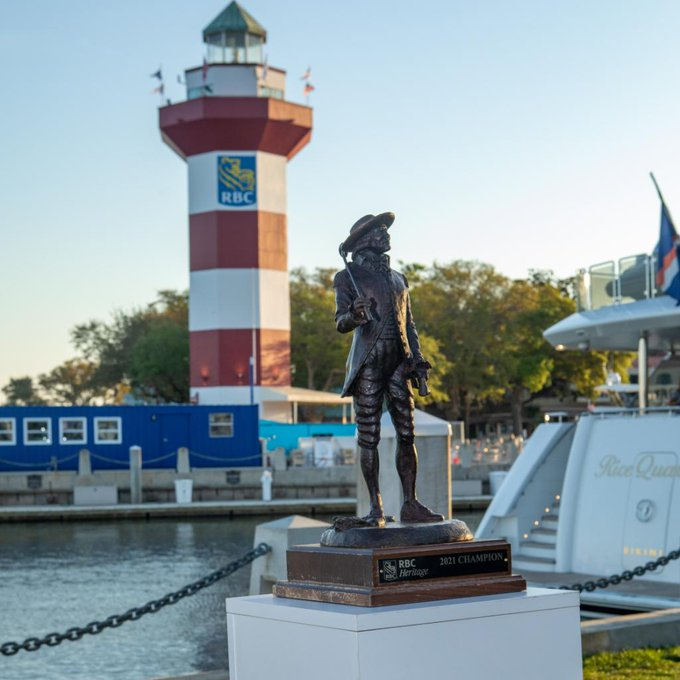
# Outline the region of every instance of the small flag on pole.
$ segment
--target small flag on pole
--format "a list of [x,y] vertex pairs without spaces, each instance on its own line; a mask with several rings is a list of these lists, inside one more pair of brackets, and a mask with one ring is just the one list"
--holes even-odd
[[660,233],[656,251],[657,258],[656,269],[656,282],[663,294],[667,294],[680,302],[680,255],[679,251],[680,241],[669,211],[662,196],[653,174],[652,178],[661,201]]
[[310,83],[306,83],[303,91],[305,96],[308,96],[311,92],[315,90],[315,87]]
[[162,95],[163,95],[164,91],[164,83],[161,82],[159,86],[158,86],[152,90],[152,93],[158,93]]

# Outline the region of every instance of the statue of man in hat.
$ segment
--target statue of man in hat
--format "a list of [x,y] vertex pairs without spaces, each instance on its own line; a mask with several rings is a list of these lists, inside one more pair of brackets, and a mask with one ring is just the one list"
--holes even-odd
[[389,230],[395,218],[392,212],[375,215],[365,215],[353,225],[347,238],[339,248],[343,257],[352,252],[352,262],[335,275],[336,310],[335,319],[338,331],[342,333],[353,331],[354,336],[347,362],[347,371],[342,395],[353,395],[357,426],[361,469],[368,489],[370,504],[370,513],[362,518],[337,518],[335,529],[358,527],[381,527],[395,518],[385,517],[378,483],[379,471],[378,443],[380,439],[380,420],[385,399],[397,436],[396,466],[402,485],[404,502],[401,509],[400,520],[405,523],[439,522],[444,519],[442,515],[432,511],[416,499],[417,456],[414,432],[414,402],[410,381],[420,384],[420,394],[427,394],[426,379],[430,366],[421,353],[418,335],[411,311],[407,280],[404,275],[392,269],[387,251],[391,248]]

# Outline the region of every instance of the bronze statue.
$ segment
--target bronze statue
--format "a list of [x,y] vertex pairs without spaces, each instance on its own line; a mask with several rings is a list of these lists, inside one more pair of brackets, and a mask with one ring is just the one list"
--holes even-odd
[[[361,469],[369,492],[370,512],[366,517],[336,518],[334,528],[338,530],[359,527],[383,527],[395,518],[385,516],[378,483],[379,467],[378,445],[380,438],[380,419],[385,399],[397,436],[396,462],[404,497],[399,520],[404,523],[427,523],[443,521],[443,516],[430,510],[416,499],[417,456],[414,431],[414,404],[411,382],[418,386],[420,394],[428,395],[427,378],[430,365],[422,355],[417,330],[412,316],[406,276],[390,268],[390,241],[389,230],[395,219],[394,213],[367,215],[356,222],[339,249],[347,267],[335,275],[336,311],[335,318],[337,329],[340,333],[354,332],[352,346],[348,357],[343,396],[350,395],[354,397]],[[346,254],[352,252],[352,263],[347,263]]]

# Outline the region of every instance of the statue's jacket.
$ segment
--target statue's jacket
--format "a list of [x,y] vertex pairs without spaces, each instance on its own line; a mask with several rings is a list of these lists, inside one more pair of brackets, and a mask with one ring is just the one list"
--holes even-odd
[[337,330],[343,333],[354,331],[353,339],[346,366],[346,373],[342,396],[352,395],[354,383],[371,350],[381,336],[385,324],[393,310],[396,324],[398,337],[405,359],[417,362],[424,361],[421,351],[417,330],[412,317],[407,279],[404,275],[392,269],[388,275],[375,272],[354,262],[350,262],[348,266],[363,297],[371,299],[371,313],[373,320],[362,325],[357,322],[351,312],[351,306],[357,295],[346,269],[335,274],[334,283],[336,302],[336,311],[335,318]]

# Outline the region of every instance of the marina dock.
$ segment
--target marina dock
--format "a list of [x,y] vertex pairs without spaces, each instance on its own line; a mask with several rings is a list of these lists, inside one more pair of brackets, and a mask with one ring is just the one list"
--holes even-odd
[[312,515],[354,512],[356,505],[356,498],[340,498],[296,499],[278,499],[267,502],[258,500],[218,501],[207,501],[183,504],[175,503],[157,503],[123,504],[96,506],[50,505],[30,506],[0,506],[0,523],[17,522],[70,521],[124,519],[143,519],[193,517],[221,517],[284,515],[297,514]]
[[[335,498],[277,499],[269,501],[256,500],[206,501],[187,503],[158,503],[124,504],[94,506],[50,505],[0,506],[0,523],[20,522],[73,521],[121,519],[141,519],[195,517],[276,516],[298,514],[310,516],[352,513],[356,512],[356,497],[337,497]],[[484,510],[488,505],[492,497],[488,495],[459,497],[453,501],[453,511]]]

